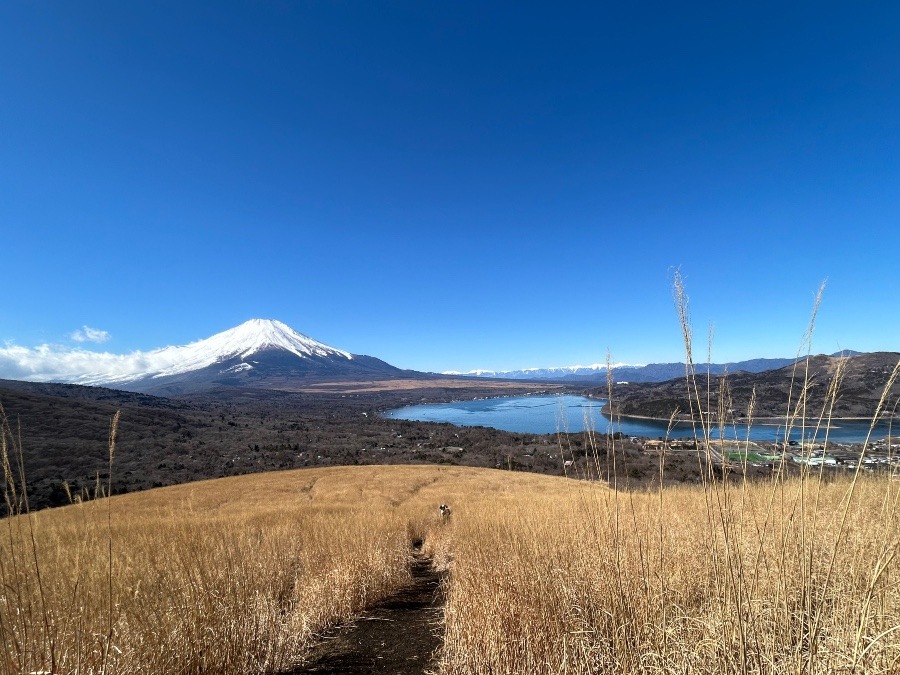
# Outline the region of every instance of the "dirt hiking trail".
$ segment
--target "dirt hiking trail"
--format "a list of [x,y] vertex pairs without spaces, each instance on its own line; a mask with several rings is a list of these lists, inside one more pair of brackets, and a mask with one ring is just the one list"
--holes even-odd
[[436,665],[435,657],[441,642],[438,624],[442,616],[443,604],[440,582],[442,574],[431,569],[431,560],[414,548],[411,584],[373,606],[351,624],[338,627],[326,635],[320,644],[314,648],[306,663],[284,675],[358,675],[382,673],[401,675],[424,675]]

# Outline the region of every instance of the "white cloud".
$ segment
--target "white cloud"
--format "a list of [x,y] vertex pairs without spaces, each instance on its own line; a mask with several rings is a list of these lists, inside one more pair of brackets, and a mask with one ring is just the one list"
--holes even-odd
[[161,365],[166,365],[168,360],[158,353],[137,351],[127,354],[115,354],[107,352],[94,352],[87,349],[45,344],[34,347],[25,347],[9,344],[0,348],[0,378],[34,381],[53,381],[86,384],[132,380],[155,370]]
[[33,381],[48,381],[92,385],[113,385],[125,383],[149,376],[157,377],[185,372],[211,365],[229,352],[227,343],[224,350],[215,337],[182,346],[172,346],[149,351],[135,351],[124,354],[118,354],[62,345],[45,344],[34,347],[22,347],[9,342],[0,348],[0,378]]
[[110,336],[109,332],[84,325],[82,328],[75,331],[70,334],[70,338],[75,341],[81,343],[88,342],[99,343],[103,343],[109,340]]

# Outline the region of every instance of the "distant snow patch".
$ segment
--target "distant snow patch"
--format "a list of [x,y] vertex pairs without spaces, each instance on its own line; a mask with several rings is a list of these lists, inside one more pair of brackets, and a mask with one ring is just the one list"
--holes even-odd
[[[607,369],[607,364],[596,363],[589,365],[580,365],[542,368],[534,367],[512,370],[499,370],[477,369],[463,372],[459,371],[443,371],[443,375],[459,375],[479,377],[514,379],[537,378],[549,378],[570,375],[584,375],[598,373],[605,373]],[[610,364],[611,369],[640,367],[634,364],[620,363]]]
[[252,365],[248,363],[241,363],[236,365],[220,371],[223,374],[230,374],[242,372],[253,369]]

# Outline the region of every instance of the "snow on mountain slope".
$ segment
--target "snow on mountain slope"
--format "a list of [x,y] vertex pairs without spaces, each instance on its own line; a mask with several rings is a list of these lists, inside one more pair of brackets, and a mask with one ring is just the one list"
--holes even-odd
[[289,352],[301,358],[339,356],[351,360],[353,355],[324,344],[295,331],[285,324],[274,320],[252,319],[234,328],[185,346],[169,347],[157,351],[162,357],[169,358],[174,362],[172,366],[154,373],[154,377],[173,375],[197,370],[234,357],[245,359],[261,351],[268,349],[276,349]]
[[[300,358],[330,357],[353,360],[352,354],[326,345],[298,332],[281,322],[273,320],[252,319],[236,327],[184,346],[171,346],[147,352],[138,352],[122,356],[124,368],[118,368],[105,372],[95,372],[70,379],[77,384],[99,385],[120,384],[148,378],[159,378],[188,373],[236,358],[243,360],[266,350],[276,350],[290,353]],[[252,363],[243,362],[227,369],[232,373],[252,369]]]

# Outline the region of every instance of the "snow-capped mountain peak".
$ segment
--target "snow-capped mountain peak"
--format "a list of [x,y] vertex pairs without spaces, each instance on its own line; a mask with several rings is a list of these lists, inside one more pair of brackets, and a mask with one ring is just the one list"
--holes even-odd
[[251,319],[236,327],[178,349],[192,348],[199,353],[216,354],[218,360],[234,357],[246,358],[265,349],[282,349],[302,358],[312,356],[342,356],[348,359],[352,358],[351,354],[326,345],[296,331],[280,321],[265,319]]
[[47,345],[31,348],[0,345],[0,375],[15,379],[116,387],[138,391],[180,394],[221,387],[288,388],[305,379],[332,380],[393,377],[401,373],[399,369],[375,357],[354,354],[331,347],[296,331],[280,321],[263,319],[252,319],[233,328],[185,345],[165,347],[148,351],[138,350],[127,353],[114,353]]
[[354,358],[352,354],[326,345],[296,331],[280,321],[263,319],[252,319],[233,328],[186,345],[165,347],[145,352],[133,352],[125,355],[99,354],[83,351],[76,352],[88,363],[96,360],[103,370],[89,370],[74,377],[44,376],[36,379],[63,381],[92,385],[106,385],[125,384],[147,379],[156,379],[185,374],[219,364],[226,364],[222,372],[236,373],[254,369],[246,360],[255,355],[268,350],[287,352],[304,360],[323,358],[350,361]]
[[153,377],[163,377],[192,371],[235,358],[245,359],[260,352],[271,349],[287,351],[301,358],[318,357],[342,357],[348,360],[353,358],[351,354],[326,345],[296,331],[280,321],[264,319],[251,319],[233,328],[184,346],[166,347],[156,352],[163,357],[171,357],[172,366],[153,373]]

